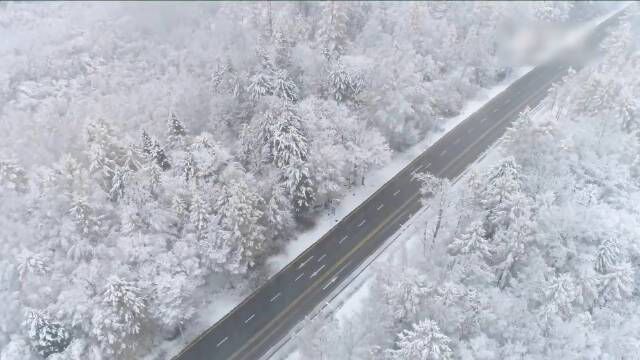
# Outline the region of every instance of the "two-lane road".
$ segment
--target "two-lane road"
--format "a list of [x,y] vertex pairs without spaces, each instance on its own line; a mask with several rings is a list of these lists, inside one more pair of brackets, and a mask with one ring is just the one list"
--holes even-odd
[[[452,179],[459,175],[501,136],[514,119],[527,107],[535,107],[545,96],[551,84],[565,74],[570,64],[575,68],[583,65],[575,63],[575,58],[558,57],[533,69],[445,135],[383,186],[320,239],[252,294],[232,311],[195,340],[177,356],[174,360],[257,360],[283,337],[301,320],[328,296],[332,290],[371,255],[421,207],[419,184],[412,175],[416,172],[431,172],[437,176]],[[607,27],[617,20],[619,13],[597,27],[587,42],[587,48],[595,49]]]

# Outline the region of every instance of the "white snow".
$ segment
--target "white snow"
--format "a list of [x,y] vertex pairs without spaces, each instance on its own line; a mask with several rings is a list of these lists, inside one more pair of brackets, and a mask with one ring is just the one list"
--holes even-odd
[[395,155],[392,160],[384,167],[371,171],[367,177],[365,185],[354,189],[351,195],[344,198],[336,209],[335,214],[326,213],[318,217],[316,224],[313,228],[302,233],[287,245],[284,253],[272,257],[267,261],[272,274],[276,273],[292,261],[370,196],[379,188],[430,146],[465,119],[518,79],[530,71],[533,67],[528,66],[515,69],[510,76],[500,84],[488,89],[481,90],[475,98],[467,102],[459,115],[446,120],[442,125],[441,131],[432,134],[406,151]]
[[[501,84],[480,93],[477,98],[468,102],[459,116],[449,119],[445,124],[442,131],[420,142],[404,153],[397,155],[387,166],[374,172],[368,185],[359,189],[341,205],[334,217],[327,213],[320,219],[316,228],[303,234],[289,245],[285,254],[277,256],[271,259],[272,268],[275,272],[292,260],[353,209],[416,157],[462,121],[518,79],[534,68],[532,67],[521,67],[508,79]],[[402,234],[396,234],[390,238],[399,237],[379,257],[374,260],[358,275],[358,279],[342,290],[340,295],[335,298],[333,303],[324,310],[325,314],[332,311],[336,319],[342,321],[357,314],[370,291],[377,265],[401,260],[403,252],[408,253],[420,251],[422,235],[412,224],[418,221],[425,213],[419,212],[406,223],[410,230]],[[577,43],[596,26],[626,5],[624,5],[612,12],[592,20],[567,33],[566,37],[555,46],[549,47],[543,58],[547,59],[553,55]],[[467,169],[484,169],[495,163],[503,156],[496,151],[497,142],[478,160]],[[303,360],[302,354],[296,348],[295,341],[290,341],[273,355],[273,359],[292,360]],[[458,178],[463,178],[467,171]]]

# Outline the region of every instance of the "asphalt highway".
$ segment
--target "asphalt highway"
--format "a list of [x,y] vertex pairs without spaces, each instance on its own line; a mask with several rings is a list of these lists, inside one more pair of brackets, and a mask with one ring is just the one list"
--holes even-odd
[[621,13],[617,13],[596,28],[588,38],[582,50],[559,56],[533,69],[449,132],[408,165],[321,238],[224,317],[186,347],[174,360],[257,360],[264,354],[330,294],[332,290],[371,255],[413,215],[421,208],[419,182],[412,176],[416,172],[430,172],[437,176],[452,179],[458,176],[498,139],[526,107],[534,108],[545,96],[551,84],[566,74],[569,67],[578,68],[594,56],[607,27],[616,22]]

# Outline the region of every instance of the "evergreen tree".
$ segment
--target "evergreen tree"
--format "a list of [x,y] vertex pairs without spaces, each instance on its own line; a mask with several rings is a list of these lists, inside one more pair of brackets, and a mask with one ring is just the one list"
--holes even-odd
[[498,228],[509,225],[509,215],[512,207],[515,202],[515,198],[519,197],[520,191],[518,168],[513,158],[507,158],[491,170],[483,195],[481,202],[486,212],[485,228],[487,232],[488,237],[492,238]]
[[630,263],[622,263],[609,271],[607,274],[602,275],[602,287],[601,294],[603,301],[618,301],[630,298],[632,295],[635,287],[634,284],[634,270]]
[[192,196],[190,208],[190,221],[194,228],[197,240],[202,241],[208,237],[208,228],[209,226],[211,209],[208,200],[205,198],[200,189],[194,187],[192,191]]
[[269,226],[273,233],[275,239],[284,240],[285,237],[293,227],[293,217],[292,219],[293,206],[286,195],[286,189],[279,184],[274,184],[269,198],[266,204],[265,213],[265,217]]
[[71,336],[67,329],[59,323],[55,322],[47,313],[36,310],[28,310],[24,324],[27,330],[27,333],[32,345],[37,352],[45,358],[52,354],[59,353],[65,350],[71,341]]
[[347,11],[347,4],[335,1],[331,1],[324,3],[318,30],[317,37],[322,49],[328,51],[331,56],[338,56],[344,54],[348,40],[348,31],[347,27],[349,19]]
[[171,168],[168,157],[166,155],[164,150],[156,139],[153,144],[150,156],[161,169],[165,171]]
[[17,266],[18,273],[20,280],[25,280],[28,275],[32,275],[41,276],[49,273],[51,269],[48,263],[48,259],[39,254],[26,252],[19,256],[19,262]]
[[105,120],[100,120],[89,123],[87,127],[87,140],[89,147],[88,152],[90,165],[89,170],[98,176],[98,180],[104,191],[108,193],[112,187],[113,176],[115,172],[115,168],[123,163],[126,151],[117,139],[115,135],[115,131]]
[[72,205],[69,210],[69,213],[76,227],[76,231],[84,238],[91,241],[97,240],[101,232],[101,219],[89,205],[87,199],[82,196],[76,196],[73,200]]
[[389,358],[395,360],[417,359],[424,360],[444,360],[453,358],[453,352],[450,346],[451,341],[450,338],[441,332],[437,324],[431,320],[424,320],[412,325],[412,330],[405,330],[399,334],[396,343],[397,349],[388,350]]
[[298,161],[284,168],[284,183],[290,195],[296,215],[300,215],[310,209],[314,203],[316,195],[315,187],[311,180],[309,170],[306,164],[300,161]]
[[555,318],[555,316],[559,315],[564,319],[568,319],[574,314],[573,305],[574,302],[577,298],[578,292],[573,278],[568,274],[560,274],[559,276],[555,276],[548,282],[543,290],[544,300],[545,302],[542,308],[542,316],[544,321],[548,323]]
[[476,221],[469,225],[468,230],[455,239],[449,246],[448,249],[452,254],[472,254],[476,253],[487,258],[491,256],[484,228],[482,222]]
[[95,310],[92,318],[93,330],[94,335],[99,342],[102,349],[105,353],[117,356],[122,356],[135,349],[142,339],[138,336],[143,332],[143,326],[147,320],[147,305],[141,290],[133,283],[115,276],[110,276],[102,293],[101,306]]
[[143,130],[141,136],[142,141],[141,148],[142,155],[147,157],[151,156],[154,144],[151,138],[145,130]]
[[301,128],[300,117],[291,106],[283,106],[278,113],[267,113],[269,128],[269,138],[272,160],[275,165],[280,168],[284,168],[298,161],[306,161],[308,154],[308,141]]
[[291,80],[287,71],[285,70],[279,70],[274,73],[272,81],[273,94],[278,97],[284,100],[289,102],[294,103],[298,100],[298,89],[295,83]]
[[178,145],[183,145],[184,141],[184,137],[186,136],[186,130],[184,126],[175,113],[171,112],[169,117],[168,124],[167,139],[169,144],[173,147],[180,146]]
[[384,293],[385,301],[393,315],[395,321],[403,322],[412,321],[417,314],[428,290],[426,286],[422,284],[416,274],[412,272],[405,272],[400,281],[394,282],[387,285],[384,289]]
[[115,202],[124,197],[125,189],[126,188],[127,176],[129,172],[127,169],[119,166],[116,166],[114,169],[111,188],[108,193],[109,199]]
[[183,177],[187,183],[191,180],[197,178],[198,174],[197,164],[196,164],[193,153],[189,150],[187,150],[182,168]]
[[163,273],[155,278],[154,288],[152,294],[150,308],[152,317],[168,331],[171,337],[178,335],[187,320],[191,318],[195,312],[192,303],[192,296],[193,292],[189,281],[184,274],[171,275],[167,273]]
[[358,96],[364,89],[363,79],[358,75],[353,75],[348,72],[340,61],[332,61],[329,70],[327,87],[331,96],[338,102],[355,101],[357,100]]
[[245,273],[255,265],[257,259],[264,247],[264,238],[265,229],[263,223],[262,198],[250,189],[245,180],[241,178],[243,174],[230,174],[225,175],[231,177],[236,181],[230,181],[223,187],[221,195],[216,203],[216,208],[219,219],[219,225],[221,229],[220,241],[226,242],[220,249],[231,249],[222,267],[233,273]]
[[606,274],[610,271],[615,270],[616,267],[620,262],[621,253],[618,242],[613,238],[609,238],[601,242],[597,250],[595,269],[601,274]]

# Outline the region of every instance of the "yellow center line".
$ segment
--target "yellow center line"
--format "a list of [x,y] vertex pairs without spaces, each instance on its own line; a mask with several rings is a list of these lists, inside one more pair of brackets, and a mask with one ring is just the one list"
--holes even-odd
[[[284,316],[288,313],[290,309],[299,303],[310,291],[314,290],[320,283],[324,281],[341,265],[354,253],[359,249],[391,221],[397,219],[398,212],[402,215],[409,210],[408,205],[418,197],[421,193],[417,192],[371,232],[344,256],[328,271],[316,281],[310,285],[307,289],[265,326],[253,336],[239,349],[231,355],[230,359],[234,359],[243,351],[265,332]],[[544,87],[528,97],[511,111],[482,134],[478,139],[468,146],[455,158],[438,173],[443,174],[480,141],[484,139],[487,134],[510,118],[523,105],[527,104],[530,100],[546,90]],[[561,74],[557,74],[548,83],[555,81]],[[261,345],[268,338],[261,338],[263,339],[255,345]]]

